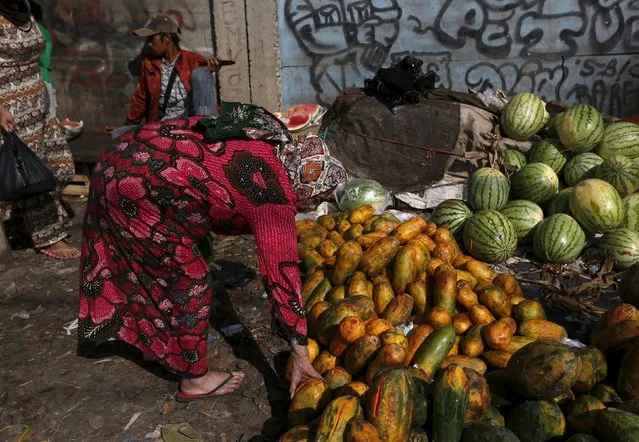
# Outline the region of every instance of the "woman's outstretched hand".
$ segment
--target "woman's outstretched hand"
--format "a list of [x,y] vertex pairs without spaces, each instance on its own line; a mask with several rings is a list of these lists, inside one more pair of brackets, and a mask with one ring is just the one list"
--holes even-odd
[[300,384],[309,378],[317,378],[321,379],[322,377],[313,367],[310,361],[308,351],[306,347],[301,345],[293,344],[292,347],[293,365],[291,377],[290,390],[291,398],[299,385]]

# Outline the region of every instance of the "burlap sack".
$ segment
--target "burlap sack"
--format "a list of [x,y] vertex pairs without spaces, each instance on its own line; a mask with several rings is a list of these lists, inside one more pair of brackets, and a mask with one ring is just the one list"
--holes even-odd
[[529,149],[530,143],[520,143],[499,137],[497,126],[500,120],[494,113],[473,104],[472,96],[464,103],[443,98],[434,94],[433,99],[423,98],[418,104],[407,106],[395,115],[377,99],[367,96],[359,88],[351,88],[343,91],[337,98],[325,116],[320,131],[333,155],[340,160],[350,174],[357,177],[374,179],[395,193],[422,191],[441,181],[445,174],[464,177],[478,167],[482,167],[495,160],[495,152],[516,144],[523,152]]

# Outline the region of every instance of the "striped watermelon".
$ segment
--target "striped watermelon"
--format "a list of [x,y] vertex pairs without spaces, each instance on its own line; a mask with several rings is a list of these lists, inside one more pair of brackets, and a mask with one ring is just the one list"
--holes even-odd
[[471,207],[476,211],[489,209],[498,210],[504,207],[508,199],[510,188],[509,182],[505,175],[498,170],[487,167],[476,170],[469,180],[467,188],[468,197],[468,201]]
[[516,249],[517,245],[517,234],[513,225],[506,217],[496,210],[484,210],[476,213],[467,220],[464,226],[463,233],[463,242],[469,254],[476,259],[491,263],[497,263],[502,262],[510,258]]
[[570,187],[560,190],[559,193],[547,204],[546,212],[548,216],[556,214],[561,213],[572,215],[569,205],[570,196],[574,188]]
[[583,153],[575,156],[568,161],[564,168],[563,173],[564,179],[567,185],[572,187],[581,181],[594,177],[596,172],[596,167],[603,163],[603,158],[593,153]]
[[605,181],[597,179],[589,179],[579,183],[573,188],[573,192],[570,198],[570,209],[576,219],[587,229],[593,233],[602,233],[614,230],[620,226],[624,219],[625,211],[622,199],[614,187]]
[[570,216],[565,214],[555,214],[547,218],[539,224],[535,230],[533,240],[533,252],[538,259],[544,262],[556,264],[563,264],[575,260],[582,252],[586,242],[585,233],[576,220]]
[[512,170],[516,171],[520,169],[526,165],[527,161],[525,155],[521,151],[514,149],[506,149],[503,154],[503,164],[506,166],[512,166]]
[[507,203],[505,207],[500,212],[510,220],[517,234],[520,244],[523,244],[532,239],[533,230],[544,218],[543,210],[536,204],[530,201],[524,200],[514,200]]
[[530,163],[514,174],[512,178],[512,189],[514,193],[518,198],[528,200],[538,204],[542,204],[547,201],[553,198],[558,192],[559,180],[554,170],[546,164],[542,163]]
[[542,140],[532,148],[528,156],[528,162],[533,163],[537,162],[547,164],[558,174],[560,173],[567,162],[567,158],[565,152],[563,151],[563,147],[558,139],[550,138]]
[[441,202],[433,212],[431,219],[437,226],[447,228],[454,234],[458,232],[462,227],[465,221],[473,214],[469,206],[464,201],[456,199],[450,199]]
[[604,234],[599,240],[598,244],[598,248],[607,255],[611,255],[615,259],[617,268],[623,270],[630,268],[634,264],[639,262],[639,233],[629,229],[621,228]]
[[595,148],[602,139],[604,132],[604,122],[602,116],[596,108],[588,105],[581,104],[572,106],[558,116],[556,127],[557,134],[561,142],[566,149],[579,153],[587,152]]
[[635,193],[624,198],[625,216],[622,227],[630,229],[639,232],[639,193]]
[[597,149],[597,153],[603,158],[607,158],[613,155],[623,155],[632,159],[639,158],[639,126],[629,122],[617,122],[609,125],[605,128],[604,135]]
[[596,178],[602,179],[614,186],[622,198],[635,192],[639,187],[639,167],[628,157],[617,155],[611,155],[598,167],[595,174]]
[[529,139],[543,128],[549,119],[549,115],[545,108],[545,103],[539,98],[531,93],[526,92],[516,94],[507,104],[503,110],[501,116],[501,126],[505,134],[510,138],[515,140],[524,141]]

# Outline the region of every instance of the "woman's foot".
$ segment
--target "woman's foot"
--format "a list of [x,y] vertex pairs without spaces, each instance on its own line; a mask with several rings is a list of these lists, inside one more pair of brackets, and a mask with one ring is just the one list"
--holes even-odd
[[80,251],[66,242],[67,241],[60,241],[47,247],[39,249],[40,252],[54,259],[63,260],[76,259],[80,257]]
[[191,400],[201,398],[215,397],[229,394],[237,391],[242,384],[245,376],[243,372],[209,372],[200,378],[190,379],[185,379],[181,381],[178,394],[176,397],[179,400]]

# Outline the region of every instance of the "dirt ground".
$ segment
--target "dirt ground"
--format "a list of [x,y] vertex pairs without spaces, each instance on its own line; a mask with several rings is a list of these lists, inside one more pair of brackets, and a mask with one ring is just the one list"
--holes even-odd
[[[177,381],[156,366],[144,367],[137,363],[137,357],[120,348],[105,348],[101,354],[84,357],[76,354],[76,330],[65,330],[77,316],[78,261],[55,261],[31,250],[16,250],[10,260],[0,264],[0,412],[0,441],[11,441],[27,427],[32,433],[30,441],[128,441],[157,440],[159,426],[171,423],[188,423],[206,441],[273,441],[285,426],[288,401],[287,385],[279,375],[286,359],[287,344],[271,333],[268,305],[257,272],[257,260],[252,237],[230,237],[220,239],[216,245],[216,262],[221,268],[217,274],[209,341],[209,360],[212,367],[224,370],[242,370],[247,374],[241,391],[231,396],[186,404],[177,403],[172,397],[177,387]],[[72,204],[76,214],[73,222],[71,243],[79,245],[84,204],[77,201]]]

